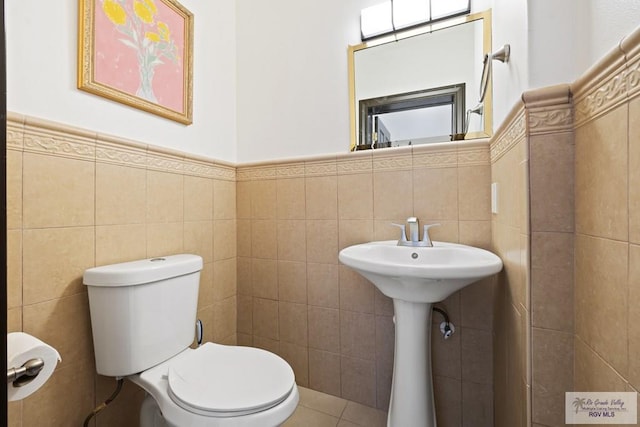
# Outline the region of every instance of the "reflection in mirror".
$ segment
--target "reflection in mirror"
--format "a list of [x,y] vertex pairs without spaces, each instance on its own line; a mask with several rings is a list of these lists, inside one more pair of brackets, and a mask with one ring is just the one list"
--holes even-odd
[[[490,30],[491,22],[490,10],[429,25],[371,42],[349,47],[349,67],[351,130],[351,149],[378,148],[487,137],[492,133],[491,83],[484,100],[480,105],[480,85],[484,55],[491,50]],[[442,97],[438,90],[451,87],[464,88],[454,97]]]
[[464,128],[465,100],[465,83],[442,88],[430,89],[404,94],[386,96],[359,101],[360,141],[357,149],[380,148],[390,147],[392,143],[399,145],[409,145],[450,140],[451,136],[462,133]]

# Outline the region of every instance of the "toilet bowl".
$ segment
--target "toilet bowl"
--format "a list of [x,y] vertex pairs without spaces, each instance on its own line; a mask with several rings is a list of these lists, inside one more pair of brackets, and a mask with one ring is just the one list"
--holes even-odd
[[299,398],[293,370],[287,362],[275,354],[256,348],[224,345],[208,342],[194,349],[189,347],[194,341],[199,281],[202,259],[195,255],[175,255],[93,268],[86,271],[82,280],[88,287],[89,300],[97,371],[100,375],[123,377],[145,390],[147,394],[141,408],[140,427],[225,427],[229,426],[266,427],[279,426],[295,411]]
[[[206,343],[196,349],[188,349],[171,359],[141,373],[127,377],[132,382],[144,389],[148,394],[141,416],[140,427],[181,426],[276,426],[282,424],[296,408],[299,397],[292,370],[286,362],[274,354],[256,348],[227,346],[211,343]],[[162,414],[164,425],[160,420],[158,413]]]

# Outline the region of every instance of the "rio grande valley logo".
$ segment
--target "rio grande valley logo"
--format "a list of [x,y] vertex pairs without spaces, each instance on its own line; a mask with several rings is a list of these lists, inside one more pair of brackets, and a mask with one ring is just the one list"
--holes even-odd
[[565,396],[565,424],[637,424],[637,393],[633,392],[568,392]]

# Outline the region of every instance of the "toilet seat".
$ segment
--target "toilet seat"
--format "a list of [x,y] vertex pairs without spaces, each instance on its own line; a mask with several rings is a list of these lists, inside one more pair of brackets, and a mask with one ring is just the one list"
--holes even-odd
[[[176,427],[271,427],[281,425],[295,410],[299,400],[299,395],[291,367],[280,357],[260,349],[249,347],[229,346],[213,343],[207,343],[196,349],[187,348],[176,356],[138,374],[126,378],[145,390],[151,398],[152,406],[157,408],[167,426]],[[260,402],[258,397],[240,403],[222,405],[209,398],[226,394],[225,387],[229,386],[228,378],[235,378],[227,374],[227,381],[213,378],[208,368],[215,365],[236,372],[236,385],[230,384],[241,394],[239,383],[245,383],[246,378],[254,376],[243,374],[253,369],[268,372],[281,371],[273,377],[282,379],[273,381],[275,391]],[[203,391],[208,397],[204,402],[198,400],[197,390],[215,389],[221,392]],[[141,414],[141,426],[150,426],[155,424],[143,423]],[[173,390],[169,384],[169,374],[172,378]],[[198,385],[198,375],[203,379]],[[262,369],[263,361],[268,369]],[[288,387],[288,391],[281,392]]]
[[278,404],[287,398],[295,384],[295,378],[292,369],[284,360],[272,353],[257,348],[224,346],[210,343],[205,344],[169,365],[167,377],[169,395],[174,402],[185,410],[205,416],[226,417],[246,415],[265,410]]

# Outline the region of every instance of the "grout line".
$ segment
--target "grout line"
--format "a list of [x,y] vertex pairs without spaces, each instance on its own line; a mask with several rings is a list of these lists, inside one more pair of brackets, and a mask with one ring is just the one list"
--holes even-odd
[[[20,204],[21,202],[20,223],[20,252],[21,265],[20,290],[21,294],[20,309],[20,331],[24,331],[24,305],[25,297],[24,274],[24,266],[25,262],[24,251],[24,233],[25,229],[24,225],[25,209],[24,202],[25,198],[24,195],[25,179],[24,173],[25,167],[24,156],[24,152],[20,150],[20,163],[21,167],[20,174],[21,196]],[[24,131],[22,137],[23,141],[20,143],[24,144]],[[7,206],[5,206],[5,211],[7,210]],[[7,252],[7,258],[10,256]],[[8,299],[6,296],[6,300],[8,304]],[[6,196],[6,189],[5,191],[5,198]]]
[[[149,169],[145,166],[145,195],[144,204],[145,208],[144,213],[145,238],[145,258],[149,257],[148,233],[148,215],[149,205],[148,207],[149,201]],[[147,154],[145,150],[145,156]]]
[[[630,318],[630,293],[631,253],[631,237],[630,204],[631,197],[630,186],[630,147],[631,141],[630,122],[631,118],[630,111],[630,102],[628,95],[628,87],[627,89],[626,110],[627,118],[626,122],[627,128],[627,151],[626,155],[627,165],[626,177],[627,209],[627,214],[626,218],[627,222],[627,248],[626,299],[627,305],[626,314],[627,338],[626,342],[627,360],[627,365],[630,366],[630,346],[629,331],[631,331]],[[629,64],[625,60],[625,67],[628,68]]]
[[93,175],[93,210],[94,208],[93,220],[93,267],[97,266],[97,248],[98,244],[97,227],[97,197],[98,193],[97,184],[97,172],[98,164],[95,158],[95,152],[94,150]]
[[349,402],[350,401],[346,401],[345,405],[344,406],[341,411],[339,416],[338,419],[341,420],[343,419],[344,412],[346,411],[347,406]]

